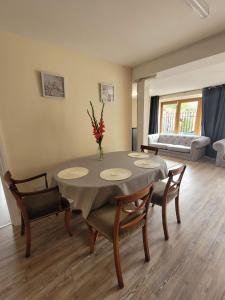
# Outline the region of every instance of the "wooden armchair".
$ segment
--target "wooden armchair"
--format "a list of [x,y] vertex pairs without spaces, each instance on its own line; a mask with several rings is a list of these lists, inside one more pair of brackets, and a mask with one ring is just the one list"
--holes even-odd
[[99,232],[110,241],[113,243],[115,264],[118,282],[120,288],[123,288],[124,286],[120,261],[119,248],[120,239],[130,234],[139,228],[142,228],[142,233],[145,256],[145,260],[149,261],[150,259],[147,234],[147,218],[149,205],[153,190],[153,183],[143,189],[131,195],[113,197],[116,205],[108,204],[91,212],[87,220],[90,231],[90,252],[93,253],[96,240]]
[[[162,207],[162,220],[165,239],[166,240],[170,239],[169,238],[168,230],[167,225],[167,216],[166,211],[168,202],[169,202],[174,199],[175,199],[175,207],[176,211],[177,223],[179,224],[181,223],[179,207],[179,195],[181,182],[187,165],[183,165],[176,168],[170,170],[168,174],[168,179],[167,183],[160,181],[154,183],[154,190],[151,202],[152,202],[154,207],[155,204]],[[178,175],[178,179],[173,178]]]
[[[67,199],[63,198],[59,192],[58,187],[48,188],[47,174],[45,173],[32,177],[26,179],[20,180],[13,179],[11,174],[8,170],[4,176],[4,178],[7,184],[9,189],[13,195],[16,201],[21,213],[21,235],[26,235],[26,257],[30,257],[31,239],[31,234],[30,223],[39,219],[45,217],[65,211],[65,225],[68,232],[71,237],[72,234],[69,225],[71,217],[70,205]],[[44,177],[45,185],[46,189],[38,191],[32,192],[20,192],[17,187],[18,184],[24,183],[35,180]]]
[[144,150],[151,151],[153,151],[155,155],[158,155],[158,148],[146,145],[142,145],[140,146],[141,152],[144,152]]

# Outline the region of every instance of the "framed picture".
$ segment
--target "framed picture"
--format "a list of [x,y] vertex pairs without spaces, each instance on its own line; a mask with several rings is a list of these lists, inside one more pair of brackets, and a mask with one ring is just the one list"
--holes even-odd
[[106,102],[113,103],[114,101],[114,86],[110,84],[100,83],[100,101],[106,103]]
[[59,75],[55,75],[42,72],[41,71],[42,87],[43,97],[48,97],[65,98],[65,94],[64,77],[63,77]]

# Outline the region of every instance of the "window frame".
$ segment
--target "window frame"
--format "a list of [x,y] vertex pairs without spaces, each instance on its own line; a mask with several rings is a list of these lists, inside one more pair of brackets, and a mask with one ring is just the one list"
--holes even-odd
[[183,103],[192,102],[198,102],[197,110],[196,115],[196,119],[194,133],[196,135],[200,135],[201,133],[201,129],[202,109],[202,98],[200,97],[196,97],[198,98],[182,99],[167,101],[162,101],[160,105],[160,133],[163,133],[162,130],[163,109],[163,105],[174,104],[178,105],[176,107],[175,125],[174,132],[176,134],[180,134],[180,116],[181,106]]

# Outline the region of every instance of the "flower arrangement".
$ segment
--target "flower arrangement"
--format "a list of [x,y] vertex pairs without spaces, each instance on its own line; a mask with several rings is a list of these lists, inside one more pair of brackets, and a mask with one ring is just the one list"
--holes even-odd
[[104,107],[104,103],[103,103],[101,112],[100,121],[98,122],[95,116],[94,106],[93,105],[91,101],[90,102],[91,110],[91,114],[87,108],[87,112],[90,118],[93,129],[93,134],[95,138],[97,145],[98,143],[99,159],[101,160],[103,159],[103,155],[104,155],[102,146],[102,142],[104,135],[105,130],[105,126],[103,118]]

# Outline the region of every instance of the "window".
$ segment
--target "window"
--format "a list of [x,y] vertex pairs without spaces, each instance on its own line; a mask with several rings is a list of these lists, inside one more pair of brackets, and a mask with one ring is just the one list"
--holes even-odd
[[180,100],[174,101],[161,102],[160,121],[160,132],[165,133],[170,133],[195,134],[199,135],[201,130],[201,108],[202,98],[197,99]]

